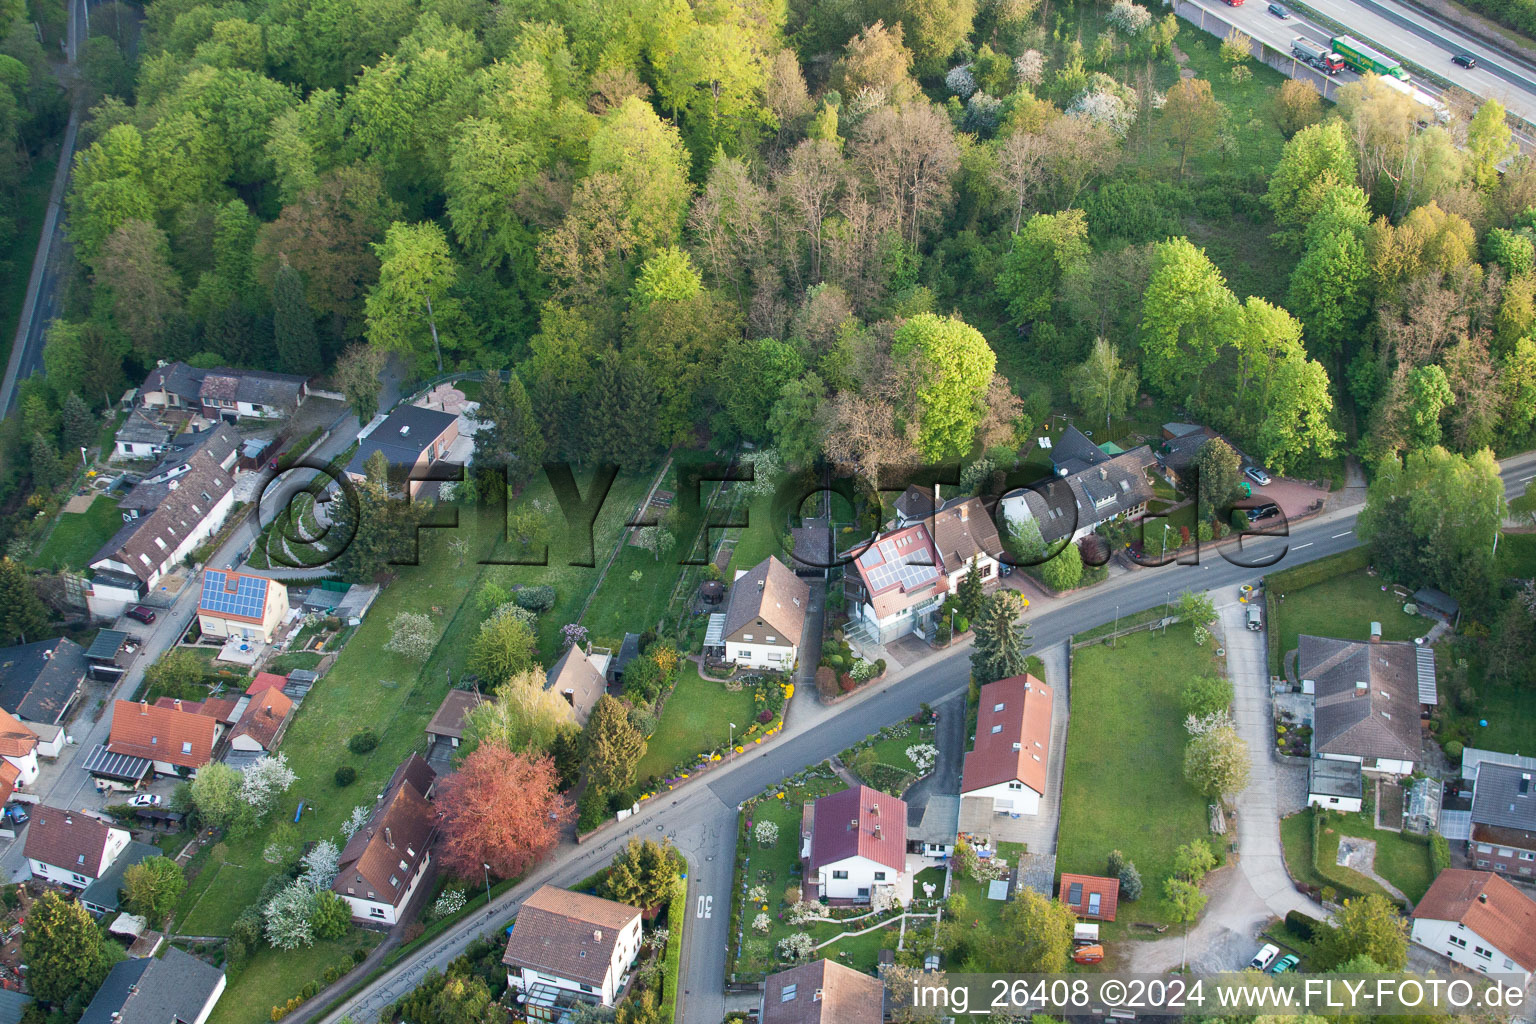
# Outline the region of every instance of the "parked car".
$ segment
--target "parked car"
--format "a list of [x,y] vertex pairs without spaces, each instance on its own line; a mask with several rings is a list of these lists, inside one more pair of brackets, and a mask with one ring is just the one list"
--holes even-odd
[[129,806],[142,808],[162,806],[163,798],[155,794],[144,793],[133,796],[128,802]]
[[1246,468],[1245,473],[1251,480],[1261,486],[1266,486],[1271,482],[1271,478],[1262,468],[1255,466],[1250,466]]
[[1274,516],[1279,513],[1279,508],[1277,504],[1273,503],[1262,504],[1247,511],[1247,516],[1250,522],[1257,522]]
[[1104,958],[1104,950],[1102,944],[1077,947],[1072,954],[1073,961],[1080,964],[1093,964],[1101,962]]
[[1277,3],[1269,3],[1268,10],[1270,14],[1280,19],[1284,20],[1290,17],[1289,12],[1285,7]]
[[130,618],[145,624],[150,624],[156,621],[156,611],[141,605],[135,605],[127,610],[125,614]]
[[1270,973],[1278,975],[1293,970],[1299,963],[1299,957],[1294,954],[1287,954],[1276,961],[1270,969]]
[[13,803],[5,805],[4,810],[4,816],[12,821],[15,825],[24,825],[29,819],[29,814],[22,805]]
[[1248,964],[1249,969],[1260,971],[1264,971],[1271,965],[1279,954],[1279,949],[1274,944],[1266,943],[1258,952]]
[[1473,69],[1477,67],[1477,61],[1473,55],[1462,53],[1452,57],[1452,62],[1466,69]]

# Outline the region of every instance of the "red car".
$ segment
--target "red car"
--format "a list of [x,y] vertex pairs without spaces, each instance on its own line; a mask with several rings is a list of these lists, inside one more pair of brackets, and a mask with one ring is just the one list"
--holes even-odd
[[152,624],[156,619],[156,611],[141,605],[130,607],[125,613],[128,617],[145,624]]

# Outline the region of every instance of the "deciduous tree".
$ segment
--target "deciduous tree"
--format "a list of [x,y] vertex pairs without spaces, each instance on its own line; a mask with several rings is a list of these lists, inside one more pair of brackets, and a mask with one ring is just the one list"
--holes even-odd
[[529,668],[533,660],[537,641],[524,616],[517,615],[515,607],[504,606],[484,621],[472,642],[466,667],[494,687]]
[[457,301],[450,294],[459,274],[441,227],[433,222],[410,223],[394,222],[386,232],[384,242],[374,247],[380,263],[378,282],[365,301],[369,342],[388,351],[397,351],[417,359],[423,358],[428,340],[438,374],[443,370],[443,342],[438,325],[449,326],[458,313]]
[[896,330],[891,353],[895,359],[914,362],[918,385],[916,393],[919,421],[916,443],[919,450],[930,462],[969,452],[984,412],[984,402],[997,359],[981,333],[956,317],[944,318],[922,313]]
[[1393,903],[1384,895],[1374,894],[1345,900],[1343,906],[1335,912],[1332,927],[1320,926],[1314,940],[1320,967],[1327,969],[1346,962],[1355,957],[1364,956],[1390,971],[1402,971],[1407,963],[1407,923]]
[[1072,949],[1072,938],[1076,920],[1072,910],[1063,903],[1030,890],[1021,889],[1004,907],[1000,929],[982,940],[988,951],[987,962],[999,970],[1023,973],[1060,973],[1066,971]]
[[1122,362],[1117,347],[1103,337],[1098,337],[1085,362],[1070,371],[1068,375],[1069,390],[1074,401],[1085,411],[1096,415],[1102,412],[1107,429],[1112,418],[1124,414],[1136,397],[1138,384],[1135,368]]
[[570,812],[568,802],[558,793],[552,760],[514,752],[499,742],[484,743],[462,761],[458,769],[440,784],[436,803],[442,815],[442,861],[447,869],[465,879],[480,874],[484,863],[497,878],[514,877],[543,858],[554,848]]
[[175,906],[186,885],[185,873],[176,862],[164,856],[154,856],[128,867],[123,875],[123,898],[126,905],[136,913],[146,918],[153,927],[161,927]]
[[496,688],[491,698],[467,712],[464,722],[464,746],[471,751],[483,743],[497,743],[516,752],[535,755],[549,752],[559,734],[576,729],[570,717],[570,707],[560,694],[546,687],[544,673],[537,665],[513,674]]
[[1182,179],[1189,151],[1192,147],[1198,149],[1210,141],[1225,122],[1227,109],[1212,96],[1210,83],[1202,79],[1182,79],[1167,91],[1163,114],[1163,122],[1171,143],[1179,152],[1178,179]]
[[1190,739],[1185,752],[1184,773],[1187,781],[1201,793],[1213,797],[1238,793],[1246,788],[1249,776],[1249,749],[1231,725],[1211,729]]

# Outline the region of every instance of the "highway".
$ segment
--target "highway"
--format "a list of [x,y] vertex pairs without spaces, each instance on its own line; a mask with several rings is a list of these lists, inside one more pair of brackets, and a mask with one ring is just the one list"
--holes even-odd
[[[322,1018],[323,1024],[338,1024],[347,1017],[360,1024],[376,1021],[381,1010],[411,990],[430,968],[441,970],[478,936],[498,936],[523,899],[543,883],[568,886],[591,874],[633,837],[671,837],[689,860],[688,919],[684,934],[681,1000],[678,1019],[689,1024],[718,1024],[727,1007],[723,986],[727,954],[737,809],[743,801],[808,766],[837,754],[870,733],[913,714],[925,702],[936,704],[968,685],[968,646],[962,645],[931,653],[883,687],[834,708],[820,709],[811,693],[798,693],[782,738],[758,756],[738,761],[645,804],[638,814],[582,847],[566,842],[522,883],[392,967]],[[1205,551],[1198,564],[1136,570],[1085,591],[1037,603],[1028,617],[1035,649],[1044,649],[1083,631],[1162,604],[1186,590],[1209,590],[1254,581],[1264,571],[1235,565],[1222,555]],[[1279,557],[1283,567],[1320,558],[1354,547],[1358,505],[1330,511],[1296,528],[1288,538],[1265,539],[1249,549],[1245,558]],[[1536,451],[1506,459],[1500,464],[1508,498],[1518,496],[1536,475]],[[290,1019],[305,1024],[317,1017],[303,1008]]]

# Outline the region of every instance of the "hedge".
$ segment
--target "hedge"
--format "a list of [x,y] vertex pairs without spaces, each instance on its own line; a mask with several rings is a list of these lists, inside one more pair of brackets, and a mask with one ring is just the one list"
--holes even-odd
[[[663,962],[661,1011],[663,1020],[677,1020],[677,1000],[680,983],[680,973],[682,934],[685,923],[687,905],[686,882],[681,892],[669,901],[667,913],[668,940]],[[687,864],[684,860],[683,871],[687,872]]]
[[1277,572],[1266,574],[1264,582],[1267,589],[1281,593],[1306,587],[1365,567],[1370,564],[1370,547],[1358,546],[1342,552]]
[[1536,36],[1536,5],[1529,0],[1460,0],[1466,7],[1506,27],[1529,36]]

